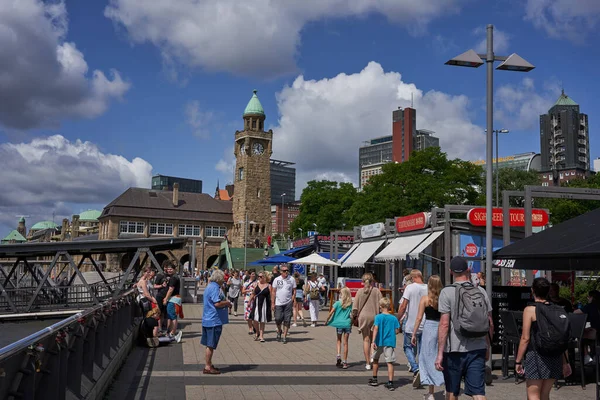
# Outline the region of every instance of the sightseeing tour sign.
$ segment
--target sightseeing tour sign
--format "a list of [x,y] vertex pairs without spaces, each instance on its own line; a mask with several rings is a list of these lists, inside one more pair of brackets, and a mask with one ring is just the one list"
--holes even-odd
[[[476,226],[486,226],[486,209],[482,207],[470,209],[467,214],[467,218],[471,225]],[[509,221],[511,227],[525,227],[525,213],[523,208],[511,208],[509,211]],[[532,227],[541,227],[546,226],[549,222],[549,215],[545,210],[539,209],[532,209]],[[492,225],[496,227],[503,227],[503,208],[493,208],[492,219]]]
[[396,227],[396,231],[399,233],[423,229],[430,225],[430,213],[422,212],[416,214],[400,217],[396,217],[395,222]]

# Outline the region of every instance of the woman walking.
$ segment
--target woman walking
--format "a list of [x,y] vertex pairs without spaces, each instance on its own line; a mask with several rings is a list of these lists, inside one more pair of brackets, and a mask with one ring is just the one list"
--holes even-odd
[[250,301],[253,292],[257,284],[255,271],[252,269],[249,273],[249,277],[248,281],[243,284],[242,289],[242,293],[245,297],[244,298],[244,318],[247,322],[249,331],[248,334],[251,335],[255,334],[253,326],[253,321],[249,317],[252,310],[252,305]]
[[[241,292],[242,285],[242,281],[239,275],[239,271],[234,271],[232,276],[228,280],[227,284],[229,288],[228,295],[230,301],[233,305],[234,316],[237,316],[238,304],[238,299]],[[231,307],[229,310],[229,315],[231,315]]]
[[548,280],[544,278],[537,278],[533,280],[532,289],[535,305],[529,306],[524,309],[522,334],[517,355],[515,361],[517,374],[525,374],[527,390],[527,398],[530,400],[549,400],[551,390],[555,380],[563,377],[567,377],[571,374],[571,370],[567,353],[551,356],[543,355],[531,345],[531,337],[537,333],[538,328],[536,312],[536,307],[542,307],[549,304],[547,300],[550,289],[550,284]]
[[293,322],[292,327],[297,327],[297,323],[298,317],[302,320],[303,326],[306,327],[306,322],[303,313],[304,309],[303,305],[304,299],[304,291],[305,281],[301,278],[299,273],[295,271],[294,276],[296,283],[296,301],[293,310]]
[[439,276],[433,274],[428,281],[428,295],[421,297],[411,340],[412,346],[417,346],[417,334],[424,315],[425,321],[422,332],[421,345],[418,360],[421,385],[428,385],[428,393],[424,395],[424,400],[434,400],[435,386],[444,386],[444,378],[443,373],[435,368],[435,361],[437,356],[438,344],[438,328],[441,314],[438,310],[438,302],[440,293],[443,287]]
[[250,314],[250,318],[253,322],[255,333],[254,337],[255,341],[260,340],[261,344],[265,342],[264,335],[265,324],[272,321],[271,306],[271,285],[268,283],[269,281],[265,271],[258,273],[258,283],[255,288],[250,300],[252,306],[252,310]]
[[382,295],[378,288],[372,287],[373,277],[371,273],[365,273],[362,277],[363,288],[359,289],[355,296],[352,313],[358,320],[358,329],[363,338],[363,351],[366,362],[365,369],[370,371],[371,367],[371,361],[372,331],[375,317],[379,312],[379,302],[382,297]]
[[319,311],[321,294],[320,292],[324,290],[323,286],[317,281],[317,274],[313,272],[310,276],[309,280],[305,287],[305,295],[308,296],[309,302],[309,309],[311,321],[311,327],[316,327],[318,321],[318,317]]
[[[340,299],[334,303],[327,319],[327,325],[336,328],[337,341],[336,344],[337,351],[336,366],[339,368],[347,369],[348,349],[349,336],[351,332],[352,297],[349,288],[345,287],[340,290]],[[341,357],[342,351],[342,340],[344,345],[343,354],[343,358]]]

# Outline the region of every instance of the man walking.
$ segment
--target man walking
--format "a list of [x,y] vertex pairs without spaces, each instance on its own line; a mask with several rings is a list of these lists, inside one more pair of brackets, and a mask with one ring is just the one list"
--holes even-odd
[[274,312],[277,326],[277,341],[281,341],[282,337],[282,323],[283,325],[283,343],[286,344],[295,302],[296,282],[294,278],[290,276],[288,265],[284,265],[281,269],[281,275],[274,279],[272,284],[271,295],[272,308]]
[[204,293],[204,303],[202,319],[202,333],[201,344],[206,346],[205,353],[205,366],[202,374],[210,374],[215,375],[220,374],[220,370],[212,365],[212,358],[214,351],[217,347],[222,333],[222,326],[228,323],[228,310],[231,306],[231,302],[227,300],[223,291],[222,286],[224,282],[224,276],[223,271],[216,269],[212,273]]
[[410,366],[410,371],[413,372],[413,386],[418,388],[420,385],[420,378],[419,367],[416,359],[421,342],[421,337],[424,321],[418,328],[416,333],[417,345],[413,346],[411,341],[418,312],[420,301],[422,297],[427,295],[427,286],[423,281],[423,277],[421,271],[412,268],[410,275],[412,279],[412,283],[407,286],[402,297],[403,300],[398,313],[398,319],[402,320],[404,317],[405,323],[403,348],[408,362]]
[[168,286],[167,284],[168,289],[163,301],[163,306],[165,307],[167,316],[167,327],[168,335],[174,337],[176,334],[178,318],[179,317],[183,318],[182,303],[180,292],[180,277],[175,273],[175,269],[172,263],[169,263],[166,269],[167,276],[169,277]]
[[440,294],[438,308],[441,315],[438,331],[438,353],[435,363],[435,368],[443,372],[447,395],[446,400],[454,400],[459,397],[461,381],[464,377],[465,384],[464,393],[476,400],[485,400],[485,381],[486,373],[485,362],[489,354],[490,338],[493,334],[492,306],[484,288],[476,287],[470,282],[470,274],[467,261],[461,257],[455,257],[451,260],[450,268],[455,281],[454,285],[444,288]]

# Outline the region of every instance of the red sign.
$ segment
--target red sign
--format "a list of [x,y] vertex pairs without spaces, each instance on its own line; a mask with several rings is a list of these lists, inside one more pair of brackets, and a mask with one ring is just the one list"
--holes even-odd
[[[486,226],[486,209],[482,207],[480,208],[473,208],[467,213],[467,217],[470,223],[475,226]],[[509,210],[510,226],[513,227],[525,227],[525,216],[523,208],[512,208]],[[532,226],[537,227],[542,227],[548,224],[549,220],[548,212],[540,209],[532,209]],[[502,208],[493,208],[492,225],[496,227],[503,227],[503,213]]]
[[478,252],[478,248],[476,244],[472,243],[470,243],[465,246],[465,255],[472,257],[476,256]]
[[402,217],[396,217],[396,230],[400,233],[410,231],[423,229],[429,225],[429,214],[424,212],[411,215]]

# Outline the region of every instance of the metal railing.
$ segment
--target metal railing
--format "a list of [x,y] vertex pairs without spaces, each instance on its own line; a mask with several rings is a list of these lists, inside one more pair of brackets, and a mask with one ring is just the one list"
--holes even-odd
[[140,313],[140,308],[135,300],[136,290],[132,289],[115,299],[110,299],[65,319],[5,347],[0,350],[0,399],[52,400],[69,398],[84,399],[101,398],[131,345]]

